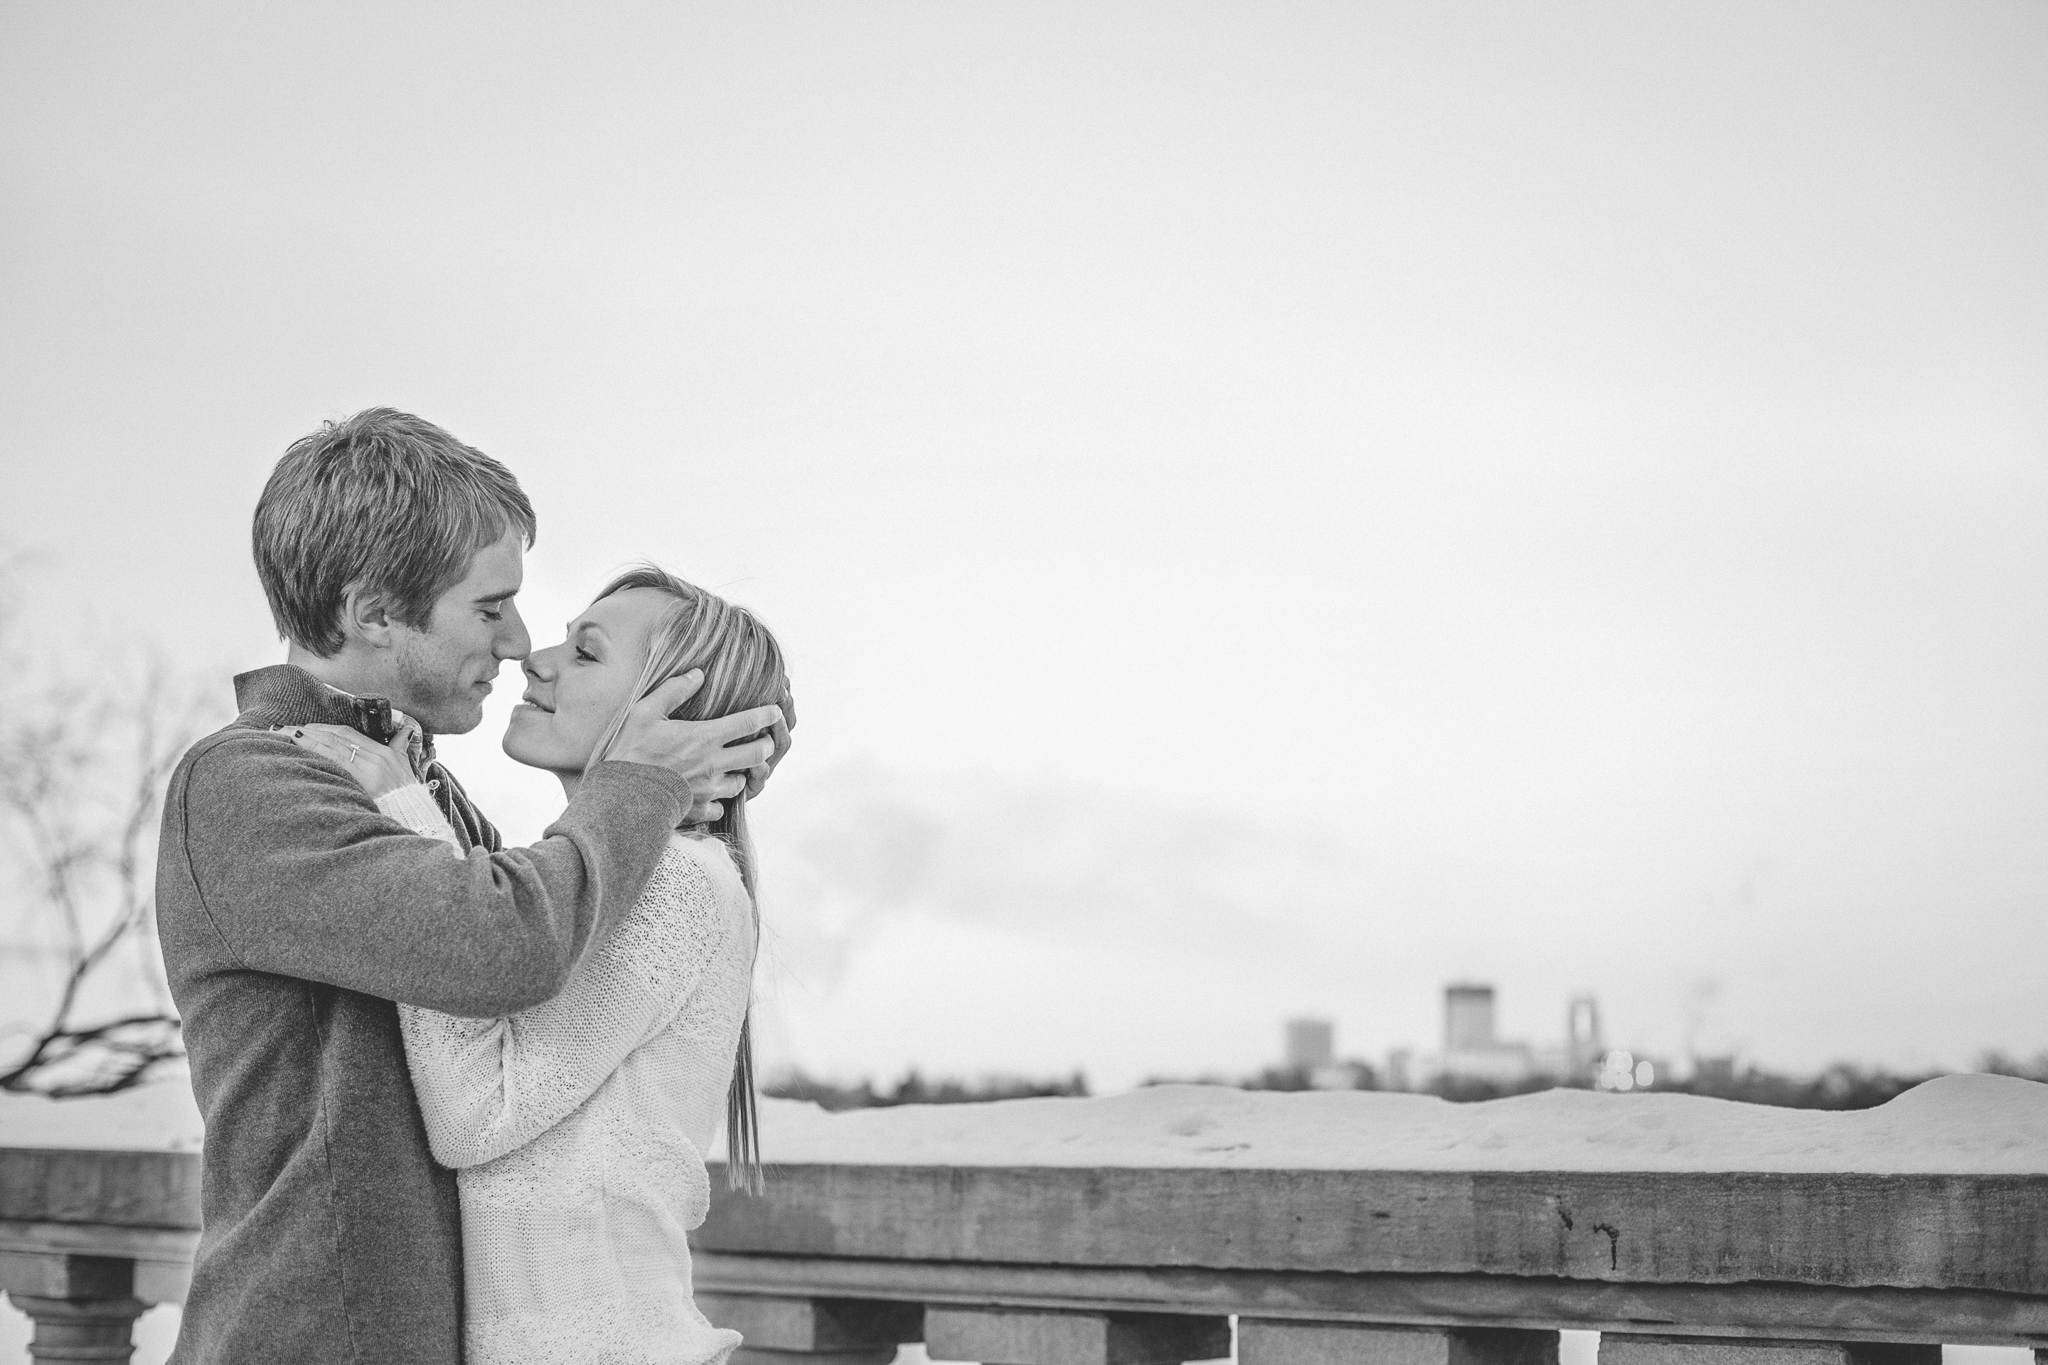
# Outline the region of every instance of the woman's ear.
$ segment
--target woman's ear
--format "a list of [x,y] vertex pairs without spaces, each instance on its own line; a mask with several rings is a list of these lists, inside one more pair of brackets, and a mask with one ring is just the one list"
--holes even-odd
[[363,589],[358,585],[351,585],[345,594],[341,622],[345,636],[374,649],[389,648],[393,641],[394,620],[387,597],[381,592]]

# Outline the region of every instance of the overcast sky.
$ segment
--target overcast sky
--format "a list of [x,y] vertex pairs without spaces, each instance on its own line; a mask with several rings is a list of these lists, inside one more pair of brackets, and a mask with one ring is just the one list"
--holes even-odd
[[[30,616],[51,667],[90,667],[100,640],[151,637],[219,678],[280,657],[247,556],[248,515],[270,463],[317,422],[377,403],[418,411],[511,465],[541,513],[525,608],[544,643],[619,563],[646,555],[761,610],[793,657],[800,743],[758,810],[773,944],[762,974],[773,1059],[840,1074],[1087,1068],[1100,1084],[1271,1061],[1286,1014],[1328,1014],[1348,1054],[1434,1041],[1445,980],[1497,981],[1508,1034],[1554,1040],[1570,993],[1598,993],[1612,1039],[1659,1053],[1740,1050],[1771,1065],[1967,1063],[1980,1048],[2048,1049],[2048,341],[2048,17],[2041,4],[1045,4],[315,6],[8,3],[0,12],[0,538],[42,554]],[[466,782],[516,835],[536,837],[560,795],[495,750],[517,680],[508,670],[482,730],[449,746]]]

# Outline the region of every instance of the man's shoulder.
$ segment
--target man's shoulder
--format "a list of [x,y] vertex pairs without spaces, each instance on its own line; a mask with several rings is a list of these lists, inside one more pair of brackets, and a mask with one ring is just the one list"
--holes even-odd
[[239,718],[226,726],[195,741],[185,752],[174,771],[171,784],[175,787],[189,780],[195,769],[203,765],[210,775],[217,770],[257,772],[300,751],[286,737]]
[[222,812],[238,808],[253,814],[278,807],[282,802],[328,804],[326,797],[340,797],[346,805],[367,801],[356,782],[320,757],[292,743],[289,737],[242,718],[196,741],[183,755],[168,784],[167,800],[170,805]]
[[306,782],[290,775],[308,757],[283,736],[239,720],[194,742],[185,752],[169,778],[162,813],[163,838],[159,853],[159,912],[174,917],[187,898],[174,893],[184,880],[163,881],[165,871],[182,868],[190,878],[202,864],[218,873],[224,850],[242,861],[272,842],[262,831],[282,813],[302,803]]

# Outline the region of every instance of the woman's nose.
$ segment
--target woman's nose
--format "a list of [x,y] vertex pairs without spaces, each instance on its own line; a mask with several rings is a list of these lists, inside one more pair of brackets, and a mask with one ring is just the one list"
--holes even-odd
[[550,658],[552,650],[542,650],[531,653],[521,661],[521,669],[532,681],[545,681],[553,677],[553,668]]

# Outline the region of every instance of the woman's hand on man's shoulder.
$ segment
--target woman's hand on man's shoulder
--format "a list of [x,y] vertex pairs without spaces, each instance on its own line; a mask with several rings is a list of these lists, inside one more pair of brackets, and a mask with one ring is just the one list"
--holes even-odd
[[387,745],[379,744],[348,726],[311,723],[299,726],[281,727],[277,731],[298,747],[328,759],[353,777],[372,799],[419,781],[410,764],[406,734],[402,731]]

